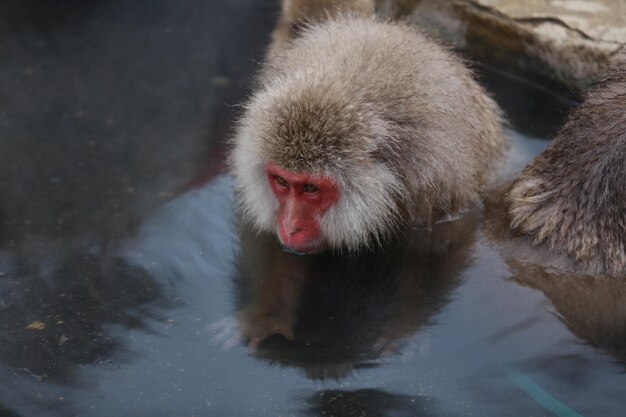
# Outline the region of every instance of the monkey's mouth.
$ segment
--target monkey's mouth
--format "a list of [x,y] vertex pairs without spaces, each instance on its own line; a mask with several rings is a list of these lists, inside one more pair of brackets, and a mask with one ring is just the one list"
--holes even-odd
[[297,232],[290,235],[284,232],[279,226],[276,231],[276,234],[281,245],[284,251],[299,255],[304,255],[313,254],[322,251],[325,245],[325,239],[321,236],[317,235],[317,236],[307,233]]
[[283,246],[283,251],[288,253],[300,256],[304,256],[313,254],[316,251],[306,251],[304,252],[296,250],[297,249],[290,248]]
[[281,238],[280,240],[283,251],[293,254],[302,256],[306,255],[310,255],[324,251],[324,245],[321,239],[316,240],[301,246],[289,246],[284,243]]

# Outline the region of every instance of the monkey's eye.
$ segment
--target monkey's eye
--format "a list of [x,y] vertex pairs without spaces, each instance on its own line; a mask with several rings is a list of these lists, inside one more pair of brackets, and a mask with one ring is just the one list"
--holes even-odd
[[314,195],[312,194],[317,194],[319,190],[319,188],[314,185],[310,184],[305,184],[303,187],[303,191],[304,193]]
[[283,177],[279,176],[275,176],[275,181],[279,187],[286,188],[288,187],[288,183],[287,182]]

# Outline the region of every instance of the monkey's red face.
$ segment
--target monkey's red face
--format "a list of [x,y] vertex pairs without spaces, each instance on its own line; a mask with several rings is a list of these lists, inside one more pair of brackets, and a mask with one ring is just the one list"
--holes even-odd
[[302,173],[295,173],[274,165],[269,165],[266,169],[267,176],[272,190],[279,203],[278,220],[277,228],[279,237],[284,247],[299,253],[312,253],[318,251],[325,244],[319,222],[328,209],[334,205],[339,198],[339,191],[337,185],[331,178],[317,177]]

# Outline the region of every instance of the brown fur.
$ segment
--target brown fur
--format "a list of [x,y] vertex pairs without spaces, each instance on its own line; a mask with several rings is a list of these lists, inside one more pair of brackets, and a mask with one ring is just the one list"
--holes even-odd
[[570,117],[551,145],[527,167],[513,185],[507,199],[511,225],[520,233],[529,234],[536,244],[545,244],[551,252],[566,255],[573,261],[580,272],[595,274],[624,275],[626,264],[625,244],[626,240],[626,64],[620,64],[589,92],[585,102]]
[[[355,236],[368,234],[379,237],[389,231],[397,218],[404,218],[409,222],[429,224],[439,216],[454,213],[479,201],[479,195],[502,151],[503,143],[499,109],[485,93],[459,58],[415,29],[404,24],[378,21],[372,16],[327,12],[328,20],[315,22],[302,30],[298,36],[272,49],[259,80],[259,88],[250,101],[233,142],[233,163],[236,189],[249,216],[255,217],[262,200],[245,201],[251,179],[249,165],[271,162],[292,170],[330,176],[340,184],[345,207],[337,222],[332,223],[333,233],[344,233],[329,242],[331,246],[353,246],[368,242],[368,238]],[[372,215],[363,231],[358,219]],[[258,228],[269,229],[269,225],[257,219]],[[300,5],[317,3],[300,1]]]

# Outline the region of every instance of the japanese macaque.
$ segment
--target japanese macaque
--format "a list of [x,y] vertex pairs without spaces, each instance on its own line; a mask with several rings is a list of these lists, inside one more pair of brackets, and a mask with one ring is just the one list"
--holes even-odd
[[522,236],[530,236],[534,245],[563,258],[563,264],[583,274],[623,276],[626,272],[626,62],[618,65],[599,83],[589,92],[584,103],[572,114],[551,145],[530,164],[513,184],[507,198],[507,206],[511,226]]
[[339,378],[347,375],[361,364],[379,357],[397,354],[408,345],[417,331],[431,322],[431,317],[447,304],[449,295],[460,282],[460,274],[470,264],[476,229],[482,218],[480,210],[473,210],[458,220],[436,224],[430,229],[412,230],[403,236],[395,238],[382,250],[362,251],[354,256],[344,256],[329,251],[305,257],[285,252],[272,234],[242,229],[242,248],[234,281],[237,311],[233,319],[224,320],[213,328],[218,331],[214,340],[226,347],[243,342],[257,357],[286,366],[302,368],[311,379]]
[[[299,253],[312,253],[327,249],[356,251],[365,247],[377,247],[396,233],[416,225],[427,227],[479,202],[479,195],[502,153],[504,142],[499,108],[478,84],[461,59],[414,28],[404,24],[378,20],[370,13],[370,2],[310,1],[284,1],[284,13],[276,33],[258,82],[258,87],[247,104],[232,141],[230,160],[234,179],[236,200],[243,220],[258,230],[276,233],[285,249]],[[295,35],[285,39],[284,22],[305,21]]]

